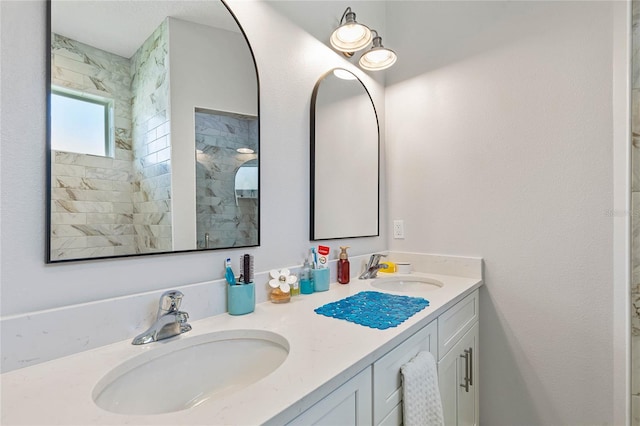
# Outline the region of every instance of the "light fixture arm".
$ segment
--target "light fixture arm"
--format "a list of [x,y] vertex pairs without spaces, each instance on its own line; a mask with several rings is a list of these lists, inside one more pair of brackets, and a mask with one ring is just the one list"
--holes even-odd
[[[348,13],[351,13],[355,15],[352,11],[350,7],[347,7],[344,12],[340,20],[339,25],[342,25],[344,20]],[[355,20],[355,17],[354,18]]]

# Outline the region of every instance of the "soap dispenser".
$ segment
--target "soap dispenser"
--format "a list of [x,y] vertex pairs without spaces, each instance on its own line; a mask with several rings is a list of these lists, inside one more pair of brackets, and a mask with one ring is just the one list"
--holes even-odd
[[347,246],[341,246],[340,248],[341,250],[337,266],[338,274],[338,282],[342,284],[348,284],[350,280],[350,263],[348,259],[348,255],[346,250],[350,247]]
[[308,260],[305,259],[305,261],[300,273],[299,284],[301,294],[311,294],[314,292],[314,288],[311,273],[311,266]]

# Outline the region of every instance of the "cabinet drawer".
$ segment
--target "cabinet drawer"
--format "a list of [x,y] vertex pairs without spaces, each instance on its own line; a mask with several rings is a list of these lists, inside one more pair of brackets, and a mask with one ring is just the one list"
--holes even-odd
[[402,409],[401,405],[402,397],[400,368],[421,351],[430,351],[437,360],[437,321],[436,319],[375,362],[373,366],[373,409],[374,425],[397,425],[402,424]]
[[437,321],[438,335],[438,360],[442,359],[451,349],[456,343],[478,320],[478,312],[479,308],[478,303],[478,290],[475,291],[469,295],[438,317]]

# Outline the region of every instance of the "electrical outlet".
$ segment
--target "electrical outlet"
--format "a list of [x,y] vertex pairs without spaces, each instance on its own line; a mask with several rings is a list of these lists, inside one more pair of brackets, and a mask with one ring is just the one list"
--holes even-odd
[[404,221],[402,220],[394,220],[393,223],[393,238],[396,239],[404,239]]

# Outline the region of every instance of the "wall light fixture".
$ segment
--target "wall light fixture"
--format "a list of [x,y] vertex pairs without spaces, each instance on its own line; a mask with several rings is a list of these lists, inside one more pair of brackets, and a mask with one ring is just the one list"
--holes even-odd
[[360,67],[367,70],[376,71],[385,69],[390,67],[397,61],[397,56],[394,51],[386,48],[382,44],[382,39],[375,30],[371,30],[375,35],[371,49],[364,53],[360,58],[359,63]]
[[331,45],[337,50],[347,54],[346,56],[353,56],[353,52],[364,49],[372,40],[371,30],[367,26],[360,24],[356,21],[356,14],[352,11],[350,7],[347,7],[340,20],[340,24],[333,32],[330,38]]
[[352,57],[355,52],[366,48],[372,41],[372,47],[360,57],[359,64],[361,68],[371,71],[376,71],[388,68],[396,62],[397,56],[394,51],[386,48],[382,45],[382,39],[376,30],[371,30],[367,26],[357,22],[355,13],[352,11],[351,7],[347,7],[341,18],[339,26],[333,32],[330,38],[330,42],[333,48],[341,52],[348,57]]

